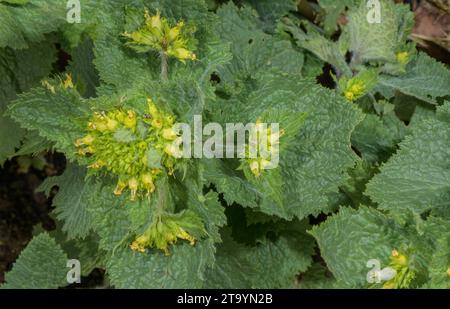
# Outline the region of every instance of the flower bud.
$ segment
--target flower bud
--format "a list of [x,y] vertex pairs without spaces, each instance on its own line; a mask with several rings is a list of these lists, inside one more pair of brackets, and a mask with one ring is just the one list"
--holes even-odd
[[167,129],[164,129],[162,133],[163,138],[167,140],[175,140],[177,137],[177,135],[175,131],[171,128]]
[[139,184],[138,180],[136,178],[132,178],[128,181],[128,185],[131,192],[131,201],[135,201]]
[[123,181],[119,180],[117,184],[116,188],[114,192],[114,194],[118,196],[122,194],[123,190],[127,187],[127,183]]
[[136,113],[133,111],[128,111],[127,113],[127,117],[125,117],[124,122],[124,126],[130,129],[134,129],[136,126],[137,122]]
[[260,175],[260,169],[259,162],[255,160],[250,162],[250,169],[253,174],[257,177],[261,176]]

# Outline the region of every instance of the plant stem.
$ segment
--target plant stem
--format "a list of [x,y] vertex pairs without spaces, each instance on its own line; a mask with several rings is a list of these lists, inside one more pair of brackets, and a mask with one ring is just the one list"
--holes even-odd
[[167,81],[168,79],[168,60],[167,55],[163,52],[165,51],[161,51],[160,53],[161,63],[161,80],[163,81]]

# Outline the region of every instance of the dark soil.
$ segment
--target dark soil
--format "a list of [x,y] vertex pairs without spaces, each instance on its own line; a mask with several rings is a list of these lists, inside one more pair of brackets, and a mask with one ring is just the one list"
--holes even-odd
[[54,223],[48,214],[51,210],[51,201],[46,198],[44,194],[35,192],[36,189],[46,177],[58,174],[64,169],[65,163],[64,158],[60,155],[49,154],[46,158],[49,164],[42,170],[32,168],[25,174],[21,172],[17,160],[9,161],[5,163],[4,167],[0,169],[0,283],[4,282],[4,276],[5,272],[11,269],[12,265],[20,253],[32,237],[33,226],[40,223],[44,229],[51,230],[54,228]]

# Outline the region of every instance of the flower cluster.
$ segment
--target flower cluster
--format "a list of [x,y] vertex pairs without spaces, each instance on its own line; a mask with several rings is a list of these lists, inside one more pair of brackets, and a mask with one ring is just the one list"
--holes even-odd
[[394,249],[391,254],[389,267],[390,267],[396,271],[396,276],[390,280],[384,283],[383,288],[387,289],[410,288],[411,283],[415,279],[416,275],[409,267],[409,260],[407,256],[399,252],[398,250]]
[[344,76],[339,80],[339,86],[344,96],[349,102],[353,102],[367,94],[376,86],[378,79],[378,75],[379,73],[377,69],[366,69],[368,70],[363,70],[353,77],[349,79]]
[[183,62],[186,60],[195,60],[196,56],[189,48],[189,41],[183,33],[185,26],[184,22],[180,21],[172,28],[166,18],[161,18],[161,14],[158,10],[155,16],[150,16],[148,11],[146,10],[144,15],[145,17],[145,23],[143,27],[131,33],[124,33],[124,35],[131,40],[127,44],[127,45],[139,52],[147,52],[151,50],[160,52],[169,57],[174,57]]
[[145,252],[146,248],[157,248],[163,251],[167,256],[169,253],[168,247],[173,244],[179,239],[186,240],[192,245],[194,245],[197,238],[204,236],[206,234],[201,219],[194,213],[188,210],[178,214],[173,214],[165,213],[156,217],[144,233],[135,240],[130,246],[132,250],[143,253]]
[[399,52],[396,54],[396,58],[397,62],[403,65],[407,64],[409,62],[410,58],[410,56],[408,52],[404,51],[403,52]]
[[75,142],[79,155],[87,157],[93,163],[88,167],[93,170],[106,170],[119,178],[114,194],[121,195],[124,190],[128,188],[131,193],[131,200],[135,200],[140,192],[152,193],[155,189],[155,182],[159,175],[166,171],[169,175],[173,173],[178,153],[173,150],[173,141],[178,137],[172,128],[176,118],[168,113],[158,109],[152,100],[148,98],[148,113],[141,116],[134,110],[115,109],[107,112],[95,112],[93,117],[88,124],[86,135]]
[[344,92],[345,97],[348,101],[352,102],[359,98],[365,94],[365,86],[363,81],[361,80],[355,80],[348,84],[348,85]]
[[282,137],[285,133],[284,129],[277,132],[272,132],[272,128],[268,127],[262,123],[261,119],[258,119],[255,124],[254,128],[249,132],[250,140],[245,149],[245,164],[247,164],[252,174],[257,178],[261,176],[262,171],[268,168],[272,163],[273,156],[278,154],[278,148],[281,135]]

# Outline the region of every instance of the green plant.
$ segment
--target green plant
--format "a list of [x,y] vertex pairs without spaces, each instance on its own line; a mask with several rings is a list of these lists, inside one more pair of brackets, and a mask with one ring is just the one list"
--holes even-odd
[[[1,119],[0,163],[14,155],[29,155],[53,149],[63,153],[69,161],[63,175],[46,179],[39,189],[49,194],[55,186],[59,189],[53,200],[56,231],[37,233],[7,275],[4,287],[65,287],[68,259],[79,259],[85,276],[95,268],[105,269],[109,285],[120,288],[277,288],[285,287],[448,288],[450,260],[450,102],[450,70],[416,48],[408,38],[414,20],[408,6],[381,0],[382,20],[378,25],[368,23],[366,1],[319,1],[322,28],[296,14],[297,4],[295,0],[223,2],[191,0],[82,1],[82,24],[66,24],[64,1],[0,1],[0,19],[7,21],[0,31]],[[259,134],[273,136],[273,131],[259,130],[259,123],[279,123],[281,130],[270,146],[279,145],[279,167],[267,170],[269,157],[208,159],[204,157],[183,158],[171,145],[178,137],[174,122],[192,124],[195,115],[201,115],[204,123],[254,123]],[[382,282],[367,282],[367,261],[377,259],[382,267],[393,267],[397,275]],[[72,57],[64,72],[52,68],[56,56],[55,41]],[[348,16],[337,39],[334,34],[338,13]],[[329,89],[319,84],[316,78],[323,73],[331,75]],[[332,65],[333,72],[322,71],[325,63]]]

